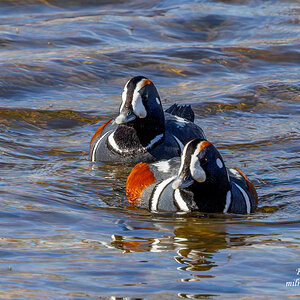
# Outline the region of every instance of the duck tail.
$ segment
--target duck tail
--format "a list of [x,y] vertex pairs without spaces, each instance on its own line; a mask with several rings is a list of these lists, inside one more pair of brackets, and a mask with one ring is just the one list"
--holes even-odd
[[165,112],[185,119],[191,122],[194,122],[194,113],[191,107],[191,105],[179,105],[175,103],[176,104],[174,104],[166,110],[165,111]]

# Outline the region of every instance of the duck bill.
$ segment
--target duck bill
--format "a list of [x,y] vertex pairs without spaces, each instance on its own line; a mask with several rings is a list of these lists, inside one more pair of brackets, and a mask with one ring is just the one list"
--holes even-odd
[[136,119],[136,115],[132,112],[130,111],[127,113],[120,113],[120,114],[115,120],[116,124],[120,125],[121,124],[126,124]]
[[177,177],[173,183],[172,185],[173,189],[183,189],[188,187],[192,185],[194,181],[192,177],[189,174],[188,176],[182,177]]

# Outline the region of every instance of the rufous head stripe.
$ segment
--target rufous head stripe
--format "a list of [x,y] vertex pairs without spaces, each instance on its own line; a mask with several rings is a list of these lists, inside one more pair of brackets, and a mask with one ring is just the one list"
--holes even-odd
[[199,152],[203,150],[205,148],[211,145],[213,145],[208,141],[203,141],[203,143],[202,141],[199,149]]
[[153,83],[148,79],[144,79],[141,84],[140,87],[140,89],[147,85]]
[[137,204],[140,200],[143,192],[145,188],[153,184],[156,180],[154,176],[147,163],[138,163],[132,170],[127,179],[126,186],[126,195],[129,203],[133,205]]

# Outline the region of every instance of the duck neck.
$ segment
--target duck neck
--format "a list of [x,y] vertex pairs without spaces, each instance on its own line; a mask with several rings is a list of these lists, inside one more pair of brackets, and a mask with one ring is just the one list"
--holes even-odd
[[165,131],[164,122],[162,123],[155,120],[145,118],[143,119],[138,119],[131,123],[126,125],[119,125],[115,131],[110,135],[108,139],[108,143],[111,149],[116,152],[123,155],[130,155],[136,152],[145,152],[150,150],[163,141],[165,136]]
[[199,211],[208,212],[223,212],[226,204],[226,197],[227,193],[230,188],[229,184],[225,183],[221,183],[220,185],[216,185],[216,183],[195,183],[188,189],[193,193],[195,202]]
[[145,117],[147,118],[137,120],[134,125],[134,129],[142,147],[147,149],[150,150],[155,145],[163,140],[165,136],[165,128],[164,119],[160,120],[154,119],[149,117],[149,118]]

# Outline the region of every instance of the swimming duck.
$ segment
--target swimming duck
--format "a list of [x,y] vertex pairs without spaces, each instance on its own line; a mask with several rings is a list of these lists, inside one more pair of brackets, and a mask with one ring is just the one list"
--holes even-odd
[[148,209],[152,211],[167,211],[174,212],[181,211],[222,212],[227,213],[248,214],[254,212],[257,206],[257,194],[253,184],[239,169],[226,169],[222,156],[217,149],[209,141],[197,138],[191,141],[186,144],[182,153],[181,158],[174,158],[150,164],[144,163],[137,164],[132,170],[128,177],[126,185],[126,195],[129,203],[138,207]]
[[91,161],[119,161],[136,163],[141,161],[146,162],[151,162],[163,159],[168,159],[172,157],[179,156],[185,144],[190,140],[197,137],[206,138],[201,128],[193,123],[194,117],[194,113],[189,105],[173,105],[165,113],[163,110],[160,97],[155,86],[152,81],[142,76],[138,76],[131,79],[126,83],[122,96],[122,102],[119,111],[119,115],[115,118],[107,121],[99,127],[91,139],[89,156]]

